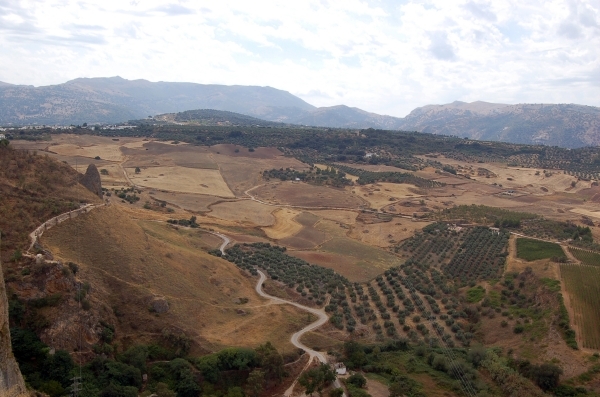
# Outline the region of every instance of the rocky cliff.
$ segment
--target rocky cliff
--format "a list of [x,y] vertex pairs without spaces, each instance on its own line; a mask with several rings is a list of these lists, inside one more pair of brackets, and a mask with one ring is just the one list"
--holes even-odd
[[25,386],[24,381],[17,363],[12,353],[8,314],[8,303],[5,288],[4,280],[1,267],[0,270],[0,396],[5,397],[11,397],[30,396]]
[[102,191],[101,178],[99,172],[97,168],[94,164],[90,164],[87,169],[85,174],[80,177],[79,182],[85,187],[89,190],[96,195],[101,198],[103,197]]

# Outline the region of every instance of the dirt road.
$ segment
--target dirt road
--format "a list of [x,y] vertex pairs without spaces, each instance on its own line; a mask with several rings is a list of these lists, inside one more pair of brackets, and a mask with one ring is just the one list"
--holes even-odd
[[[263,297],[271,300],[278,304],[288,304],[309,312],[318,316],[318,320],[310,324],[292,335],[290,340],[293,345],[303,350],[309,354],[310,358],[305,369],[309,367],[315,357],[322,363],[327,363],[325,355],[304,345],[300,340],[304,334],[318,328],[327,322],[329,318],[324,310],[312,308],[290,301],[286,300],[266,294],[262,289],[263,284],[266,279],[266,275],[262,271],[258,270],[260,277],[256,286],[256,292]],[[283,395],[286,397],[292,396],[291,395],[298,379],[296,379]],[[341,388],[341,383],[337,378],[334,383],[334,387]]]

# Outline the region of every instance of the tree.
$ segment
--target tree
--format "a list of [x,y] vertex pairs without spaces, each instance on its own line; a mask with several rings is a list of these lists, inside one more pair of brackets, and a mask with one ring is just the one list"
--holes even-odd
[[419,390],[419,384],[414,380],[403,375],[396,375],[393,380],[393,383],[389,387],[389,397],[401,397],[409,395],[412,396],[425,396]]
[[559,382],[559,378],[562,373],[561,368],[554,364],[549,363],[545,363],[540,366],[533,366],[531,376],[536,383],[542,390],[546,391],[555,388]]
[[285,372],[283,358],[276,349],[269,341],[266,344],[259,346],[256,350],[260,364],[265,373],[266,379],[276,379],[280,382],[283,377]]
[[264,389],[265,379],[265,374],[262,370],[254,369],[249,375],[247,381],[247,386],[246,393],[251,397],[257,397],[261,394]]
[[138,167],[135,168],[135,173],[137,174],[141,173],[141,169]]
[[155,394],[159,397],[176,397],[176,392],[169,389],[167,384],[160,382],[156,384],[156,390]]
[[354,385],[355,386],[360,388],[364,388],[365,387],[367,382],[365,377],[361,374],[356,374],[352,375],[348,378],[347,382]]
[[244,397],[243,390],[239,387],[233,387],[229,388],[225,397]]
[[319,367],[313,368],[307,371],[302,374],[298,381],[300,385],[304,387],[306,394],[311,394],[317,391],[321,397],[322,396],[322,392],[325,387],[332,383],[336,379],[336,375],[334,371],[326,364],[321,364]]
[[341,388],[333,388],[329,393],[329,397],[342,397],[344,393],[344,390]]

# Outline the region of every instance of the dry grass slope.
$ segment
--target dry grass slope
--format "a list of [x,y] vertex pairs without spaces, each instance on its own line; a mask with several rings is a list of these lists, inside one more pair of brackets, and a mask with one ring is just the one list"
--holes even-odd
[[[264,308],[266,302],[255,294],[254,288],[255,280],[243,274],[230,263],[210,255],[196,247],[200,242],[193,243],[196,238],[185,230],[176,230],[168,225],[145,221],[140,223],[131,219],[117,207],[108,207],[90,213],[71,222],[64,223],[44,235],[43,242],[60,258],[81,264],[81,279],[90,282],[96,304],[118,311],[121,316],[116,335],[123,340],[139,342],[160,334],[163,329],[173,327],[182,330],[197,343],[197,351],[213,351],[226,346],[252,346],[269,339],[278,347],[291,348],[288,341],[290,332],[301,321],[302,315],[294,309],[278,306]],[[149,312],[149,302],[156,296],[166,298],[171,308],[167,313],[157,315]],[[248,298],[248,303],[241,305],[234,303],[239,298]]]

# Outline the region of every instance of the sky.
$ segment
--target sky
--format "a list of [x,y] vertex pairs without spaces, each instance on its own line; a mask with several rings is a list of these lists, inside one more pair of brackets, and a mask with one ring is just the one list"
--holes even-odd
[[573,103],[600,106],[600,0],[372,0],[302,0],[298,1],[236,0],[201,1],[109,0],[96,1],[46,0],[42,1],[0,0],[0,81],[14,84],[41,85],[59,84],[75,78],[120,76],[127,79],[269,86],[288,91],[316,106],[347,105],[378,113],[402,117],[418,106],[447,103],[457,100],[468,102],[479,100],[502,103]]

